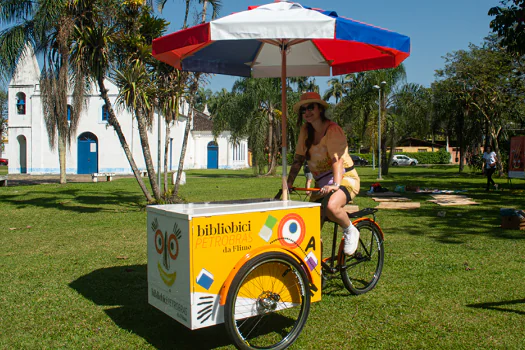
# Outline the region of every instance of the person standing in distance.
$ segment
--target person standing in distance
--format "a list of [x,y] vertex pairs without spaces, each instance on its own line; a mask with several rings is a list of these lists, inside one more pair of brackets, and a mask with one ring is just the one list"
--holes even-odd
[[491,184],[496,190],[498,189],[498,185],[496,184],[492,178],[492,176],[495,172],[496,168],[497,157],[495,152],[493,152],[491,146],[487,146],[483,154],[484,164],[485,162],[484,169],[485,175],[487,176],[487,180],[486,191],[489,191]]

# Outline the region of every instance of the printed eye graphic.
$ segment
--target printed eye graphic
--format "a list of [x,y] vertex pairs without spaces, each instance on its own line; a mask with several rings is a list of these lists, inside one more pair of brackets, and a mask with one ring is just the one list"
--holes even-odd
[[155,243],[156,251],[159,253],[157,254],[162,254],[164,249],[164,237],[161,230],[157,230],[155,234]]
[[292,248],[295,248],[301,244],[304,238],[305,234],[305,224],[302,218],[296,214],[292,213],[283,217],[279,224],[278,232],[278,236],[282,245]]
[[179,252],[179,247],[177,237],[174,235],[176,234],[171,234],[168,239],[168,250],[170,257],[174,260],[176,260]]

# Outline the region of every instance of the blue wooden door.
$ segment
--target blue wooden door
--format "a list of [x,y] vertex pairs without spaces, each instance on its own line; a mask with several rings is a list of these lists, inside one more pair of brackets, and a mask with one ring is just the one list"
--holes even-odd
[[207,168],[210,169],[218,169],[218,147],[217,143],[213,141],[209,143],[207,148],[208,152],[207,161]]
[[86,133],[79,136],[78,143],[78,161],[77,174],[90,174],[98,172],[98,145],[96,137],[92,134]]

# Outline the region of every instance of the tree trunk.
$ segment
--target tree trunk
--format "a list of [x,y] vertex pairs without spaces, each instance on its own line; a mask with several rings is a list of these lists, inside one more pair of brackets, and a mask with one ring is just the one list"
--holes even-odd
[[167,196],[168,190],[168,160],[168,156],[169,146],[170,140],[168,136],[170,135],[170,125],[167,121],[166,123],[165,130],[166,138],[165,136],[164,155],[164,190],[163,188],[164,194],[164,198],[168,197]]
[[370,111],[367,109],[366,108],[363,114],[363,125],[360,137],[360,140],[362,143],[365,138],[366,133],[369,119],[370,115]]
[[390,151],[387,157],[387,148],[385,143],[382,143],[382,149],[384,145],[384,151],[382,151],[382,175],[388,175],[390,162],[393,156],[394,151],[397,145],[395,133],[395,131],[393,131],[389,133],[391,135],[390,140]]
[[57,141],[58,143],[58,151],[60,167],[60,184],[65,184],[67,183],[66,174],[66,141],[64,137],[59,132]]
[[159,184],[157,182],[155,169],[152,160],[147,132],[147,128],[144,116],[141,112],[135,111],[141,144],[144,158],[146,166],[151,187],[156,201],[158,204],[161,200]]
[[204,0],[203,3],[203,9],[202,14],[201,23],[205,23],[206,22],[206,18],[207,8],[208,1]]
[[[269,172],[270,175],[274,176],[277,174],[278,158],[279,150],[280,150],[278,137],[276,136],[278,135],[276,131],[277,127],[273,124],[273,134],[272,132],[273,137],[271,141],[272,143],[271,165],[271,168]],[[286,157],[286,154],[281,154],[281,164],[282,162],[283,157]]]
[[497,163],[498,176],[502,176],[503,172],[503,166],[501,160],[501,156],[499,146],[499,136],[502,129],[501,125],[496,129],[491,123],[490,128],[490,133],[493,141],[493,145],[494,151],[496,154],[497,160],[496,165]]
[[464,120],[466,111],[465,113],[462,113],[458,114],[457,123],[457,134],[459,143],[460,153],[459,171],[460,173],[464,171],[464,152],[465,148],[464,141],[463,133],[464,127]]
[[102,77],[98,78],[98,83],[100,91],[100,95],[104,101],[106,105],[107,109],[109,115],[108,122],[114,129],[118,137],[125,154],[132,169],[134,175],[136,179],[148,202],[150,203],[154,202],[154,198],[151,195],[147,189],[145,184],[140,174],[121,128],[121,127],[115,114],[108,96],[108,91],[105,87],[105,85]]
[[278,144],[275,139],[276,135],[274,123],[275,118],[270,114],[273,112],[269,112],[268,143],[269,154],[268,171],[264,176],[275,175],[276,173],[277,162]]
[[382,136],[381,151],[381,169],[382,175],[388,175],[389,164],[388,163],[386,160],[387,156],[387,147],[386,138],[383,138]]
[[179,163],[177,171],[177,176],[176,181],[173,192],[170,199],[173,203],[178,195],[184,164],[184,160],[186,152],[187,147],[187,143],[190,131],[191,131],[191,127],[193,116],[194,111],[193,110],[193,97],[190,97],[190,100],[188,118],[185,130]]
[[183,29],[186,29],[187,27],[187,22],[189,13],[190,1],[191,0],[185,0],[185,13],[183,25]]

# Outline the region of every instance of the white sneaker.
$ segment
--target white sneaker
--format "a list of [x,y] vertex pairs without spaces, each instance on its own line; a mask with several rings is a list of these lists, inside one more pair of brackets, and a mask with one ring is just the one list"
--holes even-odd
[[360,234],[358,229],[354,226],[352,224],[348,230],[343,232],[344,240],[344,252],[346,255],[350,255],[354,254],[357,249],[359,241]]

